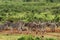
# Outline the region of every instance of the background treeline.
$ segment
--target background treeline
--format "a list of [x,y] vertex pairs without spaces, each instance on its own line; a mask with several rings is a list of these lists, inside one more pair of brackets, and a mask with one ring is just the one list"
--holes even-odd
[[0,0],[0,22],[4,22],[8,20],[16,21],[21,20],[26,21],[24,22],[35,21],[43,21],[44,22],[49,21],[56,22],[60,22],[60,0]]

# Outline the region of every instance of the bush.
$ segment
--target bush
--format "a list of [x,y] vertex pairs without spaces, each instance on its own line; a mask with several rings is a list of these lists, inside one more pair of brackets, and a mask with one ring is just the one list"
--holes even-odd
[[[34,21],[34,20],[40,21],[40,20],[43,20],[43,21],[56,21],[59,22],[60,21],[60,16],[58,17],[58,15],[60,15],[60,5],[59,5],[60,3],[46,3],[46,2],[49,2],[53,0],[44,0],[42,1],[42,0],[38,0],[38,1],[37,0],[33,2],[28,2],[29,0],[27,2],[24,2],[22,0],[18,0],[18,1],[17,0],[0,0],[0,16],[2,16],[1,18],[2,18],[2,21],[6,21],[8,18],[9,20],[20,20],[21,19],[26,21]],[[53,1],[60,2],[59,0],[57,0],[57,1],[55,0]],[[24,15],[23,14],[26,13],[27,17]],[[7,18],[7,13],[8,13],[8,16],[10,16]],[[11,16],[11,18],[9,18]],[[41,1],[39,2],[39,1]],[[25,12],[23,13],[23,12]],[[26,0],[25,0],[26,1]],[[31,0],[30,0],[31,1]],[[37,2],[36,1],[37,1]],[[26,12],[27,12],[27,13]]]

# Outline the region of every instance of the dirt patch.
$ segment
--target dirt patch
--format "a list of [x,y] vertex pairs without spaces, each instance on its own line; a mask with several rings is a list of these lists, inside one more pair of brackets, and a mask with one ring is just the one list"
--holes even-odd
[[13,30],[11,33],[11,30],[5,30],[1,32],[0,33],[1,34],[8,34],[6,35],[11,34],[23,34],[27,35],[32,34],[34,36],[42,36],[40,35],[49,36],[56,37],[60,37],[60,28],[55,29],[55,32],[50,32],[52,31],[48,28],[44,31],[47,31],[45,33],[41,34],[41,32],[37,31],[28,31],[30,30],[26,31],[20,31],[20,32],[17,30]]

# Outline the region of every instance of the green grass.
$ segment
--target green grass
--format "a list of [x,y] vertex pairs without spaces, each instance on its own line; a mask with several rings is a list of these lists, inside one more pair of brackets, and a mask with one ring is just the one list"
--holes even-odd
[[0,35],[0,39],[5,40],[16,40],[21,36],[17,35]]
[[34,37],[31,35],[24,35],[16,34],[10,35],[0,34],[0,40],[43,40],[41,39],[48,40],[60,40],[58,39],[57,39],[53,37],[54,38],[50,38],[44,37],[45,38],[38,37]]

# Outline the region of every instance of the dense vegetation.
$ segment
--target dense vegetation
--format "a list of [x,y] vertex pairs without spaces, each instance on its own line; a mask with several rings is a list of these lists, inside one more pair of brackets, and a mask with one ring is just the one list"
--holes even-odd
[[56,21],[54,22],[60,22],[60,0],[0,0],[0,22],[4,22],[8,20],[16,21],[21,20],[26,21],[24,22],[35,21],[37,20],[38,21],[54,21],[52,22]]

